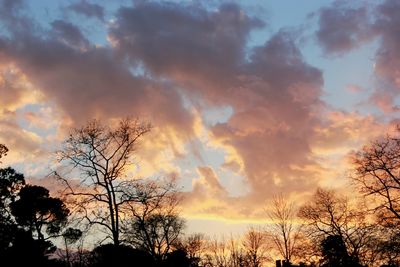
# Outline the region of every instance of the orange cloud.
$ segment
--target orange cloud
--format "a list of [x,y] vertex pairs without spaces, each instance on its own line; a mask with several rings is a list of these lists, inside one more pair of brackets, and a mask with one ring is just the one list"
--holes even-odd
[[[137,166],[132,169],[132,174],[143,177],[175,174],[191,188],[185,188],[183,206],[186,216],[193,217],[243,220],[264,218],[263,207],[273,194],[283,192],[299,202],[318,185],[342,184],[347,165],[344,159],[349,152],[387,130],[387,125],[371,115],[335,111],[322,100],[324,80],[322,71],[306,62],[299,45],[299,34],[289,30],[275,32],[261,45],[249,47],[249,37],[253,30],[263,27],[265,23],[250,15],[237,4],[223,4],[212,10],[193,3],[183,4],[144,2],[129,6],[121,7],[107,30],[107,44],[101,46],[93,44],[85,32],[69,21],[59,19],[42,28],[34,20],[12,10],[0,18],[10,28],[8,36],[0,36],[0,64],[5,66],[0,76],[0,122],[0,140],[11,147],[9,163],[32,162],[40,156],[50,156],[52,149],[64,139],[70,128],[81,125],[89,119],[97,118],[109,123],[129,114],[150,121],[154,126],[153,131],[143,138],[137,153]],[[343,52],[357,46],[368,39],[364,34],[368,25],[358,26],[368,14],[365,9],[344,10],[334,7],[320,11],[319,42],[325,42],[325,50]],[[395,17],[385,13],[384,4],[379,12],[393,20],[378,21],[383,39],[381,50],[387,49],[392,60],[386,67],[384,53],[377,55],[376,75],[391,81],[391,88],[371,99],[390,112],[398,85],[397,43],[389,38],[398,24]],[[231,109],[230,115],[209,124],[205,119],[208,109],[225,109]],[[97,6],[84,5],[71,8],[81,14],[102,18],[102,9]],[[339,39],[330,40],[341,24],[341,18],[351,25]],[[23,109],[29,104],[41,104],[39,110]],[[229,186],[240,187],[241,194],[234,194]],[[21,25],[36,25],[38,29]],[[24,120],[21,124],[20,112]]]

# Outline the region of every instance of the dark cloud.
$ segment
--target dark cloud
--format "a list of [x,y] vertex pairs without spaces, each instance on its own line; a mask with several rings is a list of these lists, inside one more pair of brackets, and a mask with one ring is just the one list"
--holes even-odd
[[36,25],[31,19],[26,16],[25,1],[21,0],[0,0],[0,16],[1,18],[0,23],[1,29],[11,35],[24,35],[25,32],[31,32],[35,30]]
[[[265,26],[261,20],[251,16],[237,4],[223,4],[214,9],[191,3],[187,4],[142,1],[129,7],[120,7],[108,29],[109,44],[102,46],[93,44],[89,36],[76,25],[59,18],[43,28],[24,12],[23,1],[2,1],[0,7],[0,20],[4,30],[0,36],[0,66],[12,66],[21,72],[21,77],[42,93],[44,97],[74,123],[78,124],[94,117],[105,119],[136,115],[150,119],[156,127],[156,134],[165,133],[162,137],[153,135],[144,144],[148,150],[144,153],[149,175],[163,165],[164,171],[188,173],[184,166],[175,166],[177,160],[182,159],[192,143],[224,149],[226,161],[219,167],[209,166],[197,167],[198,177],[193,180],[193,191],[185,195],[185,206],[197,212],[212,213],[227,217],[235,212],[238,217],[248,217],[260,212],[263,201],[274,193],[284,192],[290,195],[300,195],[313,189],[324,179],[326,162],[321,163],[324,151],[345,150],[349,143],[365,141],[371,132],[383,132],[375,120],[356,114],[326,112],[328,108],[321,99],[323,84],[322,72],[306,62],[299,47],[300,34],[285,29],[271,34],[263,45],[250,47],[249,37],[253,30]],[[392,99],[399,95],[400,77],[400,36],[398,28],[400,24],[400,4],[395,1],[384,1],[373,12],[367,7],[357,7],[336,3],[320,10],[317,38],[327,54],[342,54],[377,36],[383,37],[376,56],[375,72],[381,85],[370,99],[389,112],[397,111]],[[16,121],[16,110],[24,105],[29,90],[19,88],[17,83],[2,79],[0,91],[5,97],[0,99],[0,104],[8,107],[0,112],[0,140],[18,151],[23,151],[23,147],[40,154],[41,138],[32,132],[23,131]],[[233,197],[219,175],[228,169],[243,178],[250,191],[248,195]],[[79,14],[104,20],[103,7],[81,0],[67,7]],[[229,117],[204,125],[201,116],[207,113],[209,108],[216,110],[229,108]],[[40,128],[43,123],[41,118],[27,110],[24,119]],[[158,161],[154,165],[148,164],[151,160]],[[340,176],[335,168],[334,177]]]
[[60,41],[79,49],[84,49],[89,46],[89,41],[84,37],[79,28],[72,24],[68,22],[66,22],[62,20],[57,20],[52,23],[52,25],[53,29],[57,39],[57,36],[60,40]]
[[[261,46],[248,48],[248,38],[251,30],[264,26],[259,19],[251,17],[236,4],[223,4],[217,9],[210,11],[198,5],[146,2],[132,6],[121,8],[116,15],[116,19],[109,32],[110,47],[101,47],[92,45],[77,27],[65,21],[58,20],[52,23],[51,31],[28,31],[0,39],[0,51],[16,64],[32,83],[77,123],[96,117],[114,118],[131,114],[142,114],[151,118],[154,124],[161,129],[169,127],[182,136],[192,135],[194,119],[185,107],[184,98],[192,101],[200,114],[210,107],[232,107],[232,114],[226,122],[208,128],[213,141],[237,153],[225,165],[240,167],[252,191],[247,200],[262,205],[261,199],[280,191],[292,192],[308,190],[316,185],[318,177],[314,170],[319,167],[311,148],[316,134],[315,130],[321,123],[321,114],[324,104],[320,99],[323,83],[322,72],[306,63],[297,44],[297,35],[288,31],[279,31]],[[216,199],[222,194],[225,201],[221,209],[232,199],[220,183],[216,173],[209,167],[201,167],[197,169],[201,177],[194,185],[193,197],[211,196]],[[208,211],[216,207],[207,206]]]
[[395,98],[399,95],[400,89],[400,33],[399,29],[400,17],[400,2],[388,0],[378,6],[375,13],[376,17],[376,21],[374,25],[375,31],[378,32],[381,37],[380,45],[376,54],[375,73],[377,76],[377,86],[375,92],[371,98],[372,102],[382,109],[385,113],[396,112],[400,110],[393,102]]
[[306,164],[316,164],[312,159],[310,145],[314,132],[314,128],[319,122],[317,111],[323,104],[319,99],[323,82],[321,72],[304,61],[295,41],[296,35],[286,31],[278,32],[263,46],[252,49],[248,58],[245,52],[249,32],[254,28],[263,25],[259,20],[250,17],[236,5],[223,5],[216,11],[210,12],[195,6],[151,3],[120,9],[115,25],[111,29],[110,35],[119,53],[128,56],[133,63],[140,62],[153,73],[173,80],[179,84],[185,95],[196,96],[195,101],[199,99],[213,105],[231,106],[234,111],[228,122],[216,125],[212,130],[214,138],[224,140],[223,144],[234,148],[243,160],[245,173],[253,191],[265,196],[266,192],[277,190],[300,190],[314,183],[316,178],[312,173],[298,170]]
[[184,128],[190,117],[180,103],[180,98],[177,92],[171,87],[153,82],[142,77],[136,77],[132,75],[127,67],[115,58],[113,52],[106,48],[92,48],[83,52],[76,51],[56,42],[44,42],[35,39],[25,43],[26,47],[17,51],[22,68],[31,78],[34,83],[44,91],[46,95],[55,100],[74,120],[79,121],[94,117],[120,117],[129,114],[140,114],[154,119],[154,123],[165,123]]
[[235,4],[222,4],[217,11],[208,11],[196,5],[187,6],[169,3],[144,3],[131,8],[120,8],[115,25],[111,28],[110,37],[115,42],[117,50],[122,54],[129,57],[132,63],[143,63],[145,67],[153,73],[173,79],[188,87],[195,87],[199,90],[207,90],[208,96],[223,97],[232,82],[230,79],[245,60],[244,53],[247,38],[251,29],[264,25],[259,19],[249,17]]
[[68,6],[69,9],[77,13],[77,14],[81,14],[86,16],[89,17],[94,17],[102,21],[104,20],[104,11],[103,7],[97,4],[93,4],[88,2],[84,0],[80,1],[72,4]]
[[3,0],[1,1],[0,2],[1,14],[5,16],[8,15],[10,16],[13,15],[15,16],[22,7],[23,9],[24,3],[24,1],[22,0]]
[[319,28],[316,34],[319,42],[326,53],[331,54],[342,54],[360,46],[367,41],[371,41],[375,38],[380,38],[380,40],[375,57],[374,73],[375,75],[375,89],[369,99],[371,103],[387,114],[399,111],[399,107],[394,102],[400,91],[400,51],[400,33],[398,29],[400,22],[400,2],[393,0],[386,0],[373,6],[368,4],[358,8],[349,6],[342,2],[336,2],[330,7],[321,9],[319,13]]
[[319,13],[319,28],[316,33],[317,39],[326,53],[331,54],[341,54],[349,51],[357,47],[373,37],[374,33],[371,29],[371,23],[369,20],[368,11],[366,7],[361,7],[357,8],[345,6],[343,2],[336,2],[330,7],[322,8]]
[[[181,98],[173,86],[148,79],[142,76],[136,76],[131,73],[130,67],[118,58],[110,48],[92,46],[85,38],[76,26],[64,21],[58,20],[53,22],[51,32],[26,30],[22,33],[18,27],[18,34],[14,34],[14,28],[10,28],[11,37],[2,37],[1,53],[7,59],[16,64],[35,86],[41,89],[46,96],[60,107],[76,122],[82,122],[90,118],[97,117],[110,118],[124,116],[128,114],[141,115],[160,125],[171,124],[186,133],[190,132],[190,116],[181,103]],[[20,20],[27,20],[22,15]]]
[[252,61],[246,65],[246,73],[242,78],[242,92],[239,87],[232,102],[236,111],[227,123],[216,125],[213,130],[214,137],[224,140],[224,144],[232,146],[239,152],[244,162],[245,172],[252,189],[261,197],[267,191],[271,192],[281,190],[301,190],[308,187],[314,183],[316,178],[312,173],[299,170],[300,166],[311,165],[316,165],[312,158],[310,146],[314,136],[314,129],[319,123],[318,110],[323,104],[319,99],[323,82],[321,72],[303,61],[302,56],[295,44],[292,35],[285,32],[279,32],[268,41],[264,46],[255,48],[251,57]]

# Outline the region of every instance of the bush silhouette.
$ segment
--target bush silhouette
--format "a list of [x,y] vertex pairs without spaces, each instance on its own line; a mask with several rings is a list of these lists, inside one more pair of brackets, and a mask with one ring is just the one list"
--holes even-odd
[[122,245],[116,246],[112,244],[107,244],[96,247],[92,252],[92,258],[90,266],[93,267],[107,267],[111,266],[116,267],[144,267],[142,266],[150,267],[154,266],[154,262],[151,256],[145,252],[128,246]]

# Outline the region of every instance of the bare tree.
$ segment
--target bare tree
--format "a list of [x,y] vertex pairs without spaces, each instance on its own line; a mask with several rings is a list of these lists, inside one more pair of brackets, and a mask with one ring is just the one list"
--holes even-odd
[[165,259],[166,255],[179,245],[179,239],[181,236],[184,228],[185,222],[182,218],[174,214],[153,214],[142,221],[137,221],[132,226],[131,239],[132,243],[150,253],[158,261]]
[[265,263],[268,258],[266,254],[266,236],[264,232],[258,229],[252,227],[244,234],[242,245],[245,252],[246,253],[247,263],[249,267],[260,267]]
[[235,238],[231,236],[228,240],[224,238],[218,240],[215,238],[208,241],[206,245],[200,261],[201,266],[214,267],[259,267],[264,265],[268,258],[266,255],[265,239],[265,235],[263,232],[253,228],[250,228],[248,232],[241,238]]
[[[362,193],[366,196],[371,196],[375,198],[376,210],[380,212],[381,217],[389,223],[396,221],[400,222],[400,137],[394,137],[388,136],[372,142],[364,147],[354,155],[353,159],[354,167],[354,173],[351,177],[359,187]],[[398,126],[396,131],[400,132],[400,126]]]
[[388,266],[400,266],[400,231],[398,228],[392,229],[383,228],[380,236],[381,238],[380,242],[376,246],[378,250],[380,259],[383,266],[383,262]]
[[66,194],[75,197],[75,202],[77,209],[91,225],[99,225],[105,228],[110,233],[110,237],[115,245],[120,244],[120,223],[121,219],[120,214],[121,207],[126,203],[133,200],[136,196],[129,195],[126,191],[127,186],[137,185],[141,183],[133,179],[126,179],[128,167],[134,163],[132,158],[135,152],[139,138],[150,131],[151,126],[147,123],[143,123],[137,120],[125,119],[118,122],[118,126],[113,128],[103,125],[98,120],[93,120],[83,127],[75,129],[65,141],[62,149],[59,153],[59,159],[79,170],[82,176],[78,187],[71,184],[70,180],[60,175],[56,175],[66,184]]
[[124,237],[126,241],[135,247],[145,250],[157,260],[163,260],[171,250],[180,246],[185,222],[178,214],[177,208],[179,201],[176,191],[175,182],[166,182],[162,183],[149,181],[141,186],[136,186],[131,189],[135,192],[130,192],[129,195],[138,196],[132,201],[126,203],[128,204],[123,210],[124,214],[128,215],[131,219],[127,220],[124,229]]
[[393,135],[387,135],[371,142],[353,155],[353,173],[350,177],[360,190],[363,195],[372,201],[370,202],[378,222],[382,227],[380,237],[381,239],[378,245],[381,255],[383,261],[389,264],[398,264],[400,256],[399,236],[400,216],[400,127],[399,124],[396,129],[397,133]]
[[268,216],[272,222],[270,226],[270,235],[276,248],[281,256],[286,262],[290,263],[295,255],[298,243],[297,243],[299,235],[301,229],[301,225],[295,223],[297,212],[294,206],[293,202],[289,202],[282,194],[273,196],[271,207],[268,211]]
[[244,251],[239,242],[232,237],[227,240],[223,237],[220,241],[216,238],[209,241],[207,248],[207,253],[202,257],[204,257],[203,261],[203,265],[209,267],[241,267],[239,266],[247,267],[246,260],[246,256]]
[[209,240],[208,244],[207,245],[207,252],[203,257],[203,265],[209,267],[215,267],[213,266],[222,267],[229,267],[229,252],[227,244],[224,239],[221,241],[216,238]]
[[249,256],[244,249],[243,244],[240,243],[238,239],[233,239],[235,238],[231,237],[228,242],[229,256],[229,262],[228,266],[231,267],[250,267],[250,263],[249,265],[250,260],[248,256]]
[[65,250],[64,253],[59,253],[61,254],[57,255],[64,259],[68,267],[72,266],[73,259],[72,261],[71,256],[71,250],[69,246],[77,242],[82,236],[82,231],[78,229],[68,227],[61,235],[63,240]]
[[197,263],[197,264],[201,261],[202,255],[205,250],[206,244],[206,240],[204,234],[199,233],[195,233],[190,235],[183,239],[181,246],[183,250],[187,253],[187,257],[192,261],[190,262]]
[[336,237],[343,241],[346,246],[348,257],[355,261],[361,261],[367,264],[372,256],[373,257],[369,244],[375,241],[376,227],[375,225],[368,223],[368,214],[365,209],[360,203],[356,203],[353,207],[346,197],[338,196],[335,192],[330,190],[318,189],[314,195],[311,201],[300,208],[299,215],[307,224],[306,232],[313,239],[315,244],[321,244],[327,237]]

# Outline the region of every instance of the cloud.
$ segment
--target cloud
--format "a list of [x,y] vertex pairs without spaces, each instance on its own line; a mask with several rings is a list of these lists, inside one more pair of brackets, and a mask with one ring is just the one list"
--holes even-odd
[[0,64],[0,143],[4,144],[11,150],[3,162],[5,165],[21,163],[25,160],[30,161],[35,160],[44,156],[44,150],[40,147],[43,140],[42,137],[31,131],[22,127],[17,121],[18,115],[18,110],[29,104],[32,105],[39,103],[43,100],[43,95],[28,82],[26,77],[19,69],[11,65],[9,66]]
[[393,86],[383,87],[381,86],[376,88],[375,92],[370,96],[369,100],[376,106],[386,114],[388,114],[400,111],[400,107],[395,104],[394,103],[394,99],[398,93],[396,92],[398,88],[390,88]]
[[3,165],[11,165],[27,163],[31,162],[39,162],[43,163],[43,160],[48,160],[49,154],[41,146],[43,141],[42,137],[31,131],[24,129],[16,123],[15,113],[10,113],[0,119],[0,143],[6,145],[10,150],[7,157],[2,161]]
[[[136,76],[131,73],[128,66],[116,57],[110,48],[89,46],[76,27],[69,23],[55,21],[52,25],[57,34],[50,33],[44,37],[27,32],[22,36],[16,36],[12,39],[8,40],[4,38],[5,45],[1,53],[6,53],[28,78],[30,82],[38,88],[52,101],[76,122],[81,123],[90,118],[97,117],[109,118],[126,116],[128,114],[137,114],[149,118],[156,124],[172,124],[186,132],[191,130],[186,126],[191,119],[181,103],[181,98],[173,86],[148,79],[142,76]],[[83,44],[88,47],[83,50],[77,48]],[[21,44],[15,47],[14,43]]]
[[52,24],[53,31],[56,36],[56,38],[58,37],[60,41],[77,49],[81,49],[83,50],[89,46],[89,42],[82,34],[79,28],[72,24],[64,21],[62,20],[55,20]]
[[212,168],[201,166],[203,167],[198,167],[198,171],[199,173],[202,177],[202,179],[194,184],[194,191],[199,190],[198,187],[204,186],[208,186],[212,192],[226,194],[226,192],[218,180],[218,179]]
[[353,94],[358,94],[366,91],[365,90],[365,89],[358,85],[354,84],[350,84],[346,86],[346,91]]
[[371,23],[369,19],[367,7],[364,6],[360,7],[349,7],[343,4],[345,2],[336,2],[331,6],[322,8],[319,12],[319,27],[316,33],[317,39],[326,53],[329,54],[342,54],[360,46],[360,45],[374,37],[374,33],[371,29]]
[[292,33],[283,31],[277,33],[264,45],[250,50],[249,61],[245,49],[247,38],[251,29],[262,26],[261,21],[248,16],[236,5],[222,5],[217,11],[209,12],[194,6],[184,6],[173,4],[162,4],[148,3],[129,8],[120,9],[115,25],[111,29],[110,36],[119,52],[129,57],[135,63],[140,62],[150,72],[173,80],[180,85],[182,93],[197,102],[200,108],[206,108],[210,105],[223,105],[232,107],[234,111],[228,122],[218,124],[211,129],[215,139],[223,140],[222,146],[233,148],[244,163],[246,176],[254,191],[260,190],[259,195],[265,195],[266,191],[276,189],[276,180],[282,179],[282,188],[291,187],[293,191],[296,185],[306,188],[308,183],[302,179],[310,180],[308,172],[294,182],[282,178],[286,176],[297,177],[300,171],[290,169],[291,165],[311,164],[309,142],[313,134],[313,126],[318,123],[318,117],[313,115],[323,104],[319,99],[322,83],[321,72],[305,63],[300,52],[295,43],[296,35]]
[[369,5],[365,4],[360,7],[356,7],[344,4],[344,2],[336,2],[329,7],[322,8],[319,13],[319,28],[315,34],[319,42],[325,53],[333,55],[342,55],[366,43],[379,38],[378,47],[375,56],[374,73],[375,77],[374,91],[369,98],[370,103],[380,109],[386,114],[394,113],[400,111],[394,100],[399,95],[400,81],[400,44],[400,35],[398,32],[400,5],[398,1],[391,0],[387,0],[375,5]]
[[400,20],[398,15],[400,12],[400,2],[388,0],[378,6],[375,12],[376,20],[374,25],[375,29],[379,34],[381,38],[380,45],[376,53],[375,60],[375,66],[374,71],[377,78],[375,93],[371,97],[371,101],[379,107],[386,113],[396,112],[399,110],[393,100],[399,95],[400,81],[400,51],[400,35],[398,31],[398,27]]
[[372,115],[364,116],[356,112],[332,111],[325,114],[326,121],[316,129],[317,134],[312,148],[318,150],[318,154],[331,155],[333,151],[343,151],[344,153],[361,146],[370,140],[378,137],[384,132],[386,132],[386,124],[380,121]]
[[29,128],[32,128],[44,130],[50,130],[56,128],[60,123],[60,121],[54,119],[56,118],[58,114],[57,113],[54,109],[49,106],[45,106],[40,108],[39,109],[39,110],[34,112],[30,111],[24,112],[23,117],[29,124]]
[[93,4],[83,0],[80,1],[72,4],[68,6],[68,9],[79,14],[86,16],[90,18],[93,17],[99,19],[99,20],[104,21],[104,8],[101,6],[97,4]]
[[227,122],[216,125],[212,130],[214,137],[221,140],[226,145],[232,146],[244,162],[245,172],[254,194],[261,198],[266,194],[279,190],[304,190],[315,178],[312,173],[303,173],[290,166],[313,164],[310,143],[314,135],[313,128],[320,123],[316,113],[324,104],[319,100],[322,84],[321,72],[305,63],[300,52],[296,46],[292,35],[285,32],[279,32],[268,41],[264,46],[255,48],[251,57],[252,61],[246,66],[246,73],[242,78],[242,90],[238,90],[232,101],[235,112]]
[[156,75],[170,79],[180,83],[183,88],[192,88],[191,92],[185,91],[195,98],[199,94],[207,94],[207,100],[218,102],[228,94],[232,83],[231,78],[237,74],[238,69],[245,59],[244,55],[245,51],[246,41],[251,30],[263,26],[263,22],[259,19],[250,17],[236,4],[223,4],[215,11],[209,11],[197,5],[181,5],[170,3],[157,3],[151,2],[139,4],[131,8],[122,8],[118,11],[116,20],[110,31],[110,39],[114,42],[119,53],[129,58],[132,64],[143,64],[145,69]]
[[[250,17],[237,4],[224,4],[212,12],[196,5],[181,5],[169,3],[144,3],[129,7],[120,8],[109,34],[114,46],[100,47],[91,45],[73,23],[58,20],[52,23],[51,31],[27,32],[23,35],[13,35],[11,39],[3,38],[4,46],[1,51],[9,56],[34,85],[38,88],[76,123],[81,123],[92,117],[111,118],[122,117],[128,114],[143,114],[150,117],[155,125],[161,129],[172,129],[171,133],[178,134],[175,139],[195,138],[193,114],[185,107],[184,97],[201,113],[209,107],[231,107],[233,111],[228,121],[218,123],[209,129],[212,141],[227,149],[227,159],[236,159],[252,192],[244,203],[256,203],[277,191],[304,191],[314,186],[317,178],[312,172],[313,168],[303,168],[303,166],[317,166],[310,148],[315,128],[320,122],[319,111],[324,105],[320,98],[323,81],[321,71],[306,63],[296,43],[297,34],[287,31],[278,31],[264,45],[250,49],[245,48],[251,30],[264,25],[259,19]],[[198,168],[204,185],[194,184],[193,198],[196,198],[196,190],[225,192],[215,173],[208,168]],[[233,199],[224,193],[225,197],[209,192],[215,199],[222,198],[226,206]],[[158,164],[167,170],[174,171],[174,165]],[[238,209],[249,215],[244,206]],[[169,146],[163,145],[160,152]],[[160,158],[155,154],[153,160]]]
[[30,84],[27,78],[19,69],[14,66],[10,65],[6,65],[2,66],[0,62],[0,95],[2,96],[0,99],[0,119],[1,117],[1,113],[12,112],[16,111],[19,108],[27,104],[33,104],[41,101],[43,97],[40,92]]
[[[268,37],[264,44],[254,47],[249,46],[250,31],[265,26],[260,19],[251,16],[237,4],[223,4],[212,10],[198,4],[142,2],[129,7],[120,7],[108,31],[109,45],[97,46],[77,25],[66,20],[56,19],[46,28],[38,28],[35,21],[7,6],[1,10],[11,10],[11,15],[2,19],[4,23],[16,22],[8,34],[0,36],[0,64],[7,66],[14,65],[31,85],[37,89],[51,108],[44,107],[38,112],[22,111],[29,125],[42,128],[49,119],[47,113],[60,112],[60,128],[79,125],[94,117],[105,121],[133,114],[151,121],[156,128],[142,144],[140,175],[149,176],[158,171],[168,174],[177,173],[183,179],[192,179],[192,191],[185,193],[184,209],[192,216],[218,216],[235,218],[262,217],[264,201],[276,193],[283,192],[297,199],[314,189],[328,172],[331,176],[340,175],[320,160],[328,154],[335,154],[334,147],[339,146],[345,151],[348,139],[361,138],[362,134],[349,130],[355,125],[376,125],[374,120],[357,114],[329,113],[329,106],[321,100],[324,84],[322,71],[308,64],[299,48],[300,34],[289,30],[280,30]],[[359,24],[367,18],[367,10],[335,6],[321,10],[318,37],[328,53],[341,53],[358,46],[366,38],[364,25]],[[224,185],[223,172],[218,168],[228,168],[241,176],[248,187],[248,193],[233,197]],[[21,92],[15,87],[7,87],[7,102],[14,116],[25,104]],[[103,13],[87,2],[83,1],[69,6],[76,12],[103,19]],[[207,125],[202,119],[210,108],[231,110],[227,116]],[[221,153],[224,160],[220,166],[210,166],[203,147],[211,147]],[[196,153],[191,166],[179,165],[179,160],[185,157],[190,158]],[[379,63],[376,70],[393,77]],[[11,118],[14,131],[24,133]],[[32,137],[32,150],[41,141]],[[34,26],[25,29],[21,25],[29,21]],[[347,25],[343,34],[337,31],[343,27],[342,21]],[[0,137],[11,136],[11,132],[0,133]],[[377,24],[392,23],[385,20]]]
[[[159,127],[172,127],[181,139],[188,138],[191,134],[191,114],[183,107],[182,99],[175,87],[169,83],[150,79],[140,75],[131,74],[130,66],[116,56],[111,48],[94,46],[87,40],[78,27],[69,22],[57,20],[51,24],[50,30],[33,30],[29,28],[23,29],[17,22],[15,27],[9,27],[10,35],[0,36],[0,64],[5,68],[18,70],[19,79],[13,79],[13,72],[9,71],[2,76],[0,91],[5,97],[0,98],[3,107],[8,107],[1,112],[12,113],[12,128],[17,134],[12,134],[10,129],[3,128],[0,138],[15,151],[31,151],[41,146],[39,142],[31,143],[30,138],[17,123],[17,113],[24,112],[24,118],[34,125],[41,127],[45,122],[39,118],[39,113],[30,111],[26,112],[19,110],[38,101],[32,98],[37,95],[53,107],[62,125],[57,125],[56,129],[63,129],[81,124],[94,117],[105,119],[134,115],[150,121]],[[30,19],[18,13],[11,19],[21,21],[26,21]],[[52,137],[48,137],[60,140],[59,133]],[[22,82],[30,86],[20,86]],[[17,149],[17,145],[24,146],[25,150],[21,147]],[[20,157],[21,160],[29,160],[25,157]],[[31,26],[35,24],[35,20],[30,22]]]
[[192,192],[182,193],[184,202],[182,204],[184,214],[190,218],[210,218],[219,219],[242,220],[256,217],[260,219],[260,206],[253,207],[249,210],[248,206],[249,202],[245,198],[231,197],[221,184],[213,168],[209,166],[201,166],[197,168],[197,170],[199,177],[193,180],[193,188]]

